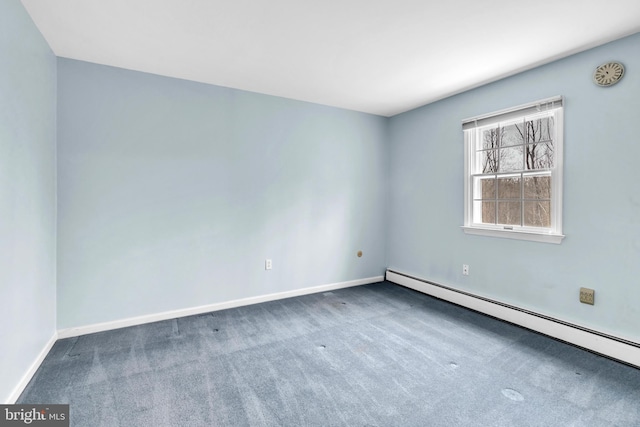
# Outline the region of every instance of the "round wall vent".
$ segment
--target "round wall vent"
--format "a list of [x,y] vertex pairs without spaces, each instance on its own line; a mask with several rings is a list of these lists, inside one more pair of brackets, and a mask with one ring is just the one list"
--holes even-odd
[[605,87],[613,85],[621,80],[624,74],[624,67],[621,63],[617,62],[608,62],[597,67],[594,73],[593,78],[595,83],[600,86]]

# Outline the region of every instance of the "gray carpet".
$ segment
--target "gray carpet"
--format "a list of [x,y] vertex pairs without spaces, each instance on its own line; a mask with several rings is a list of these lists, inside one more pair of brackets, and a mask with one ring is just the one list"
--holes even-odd
[[60,340],[55,345],[17,403],[69,403],[72,426],[565,426],[640,426],[640,371],[549,338],[389,283],[381,283],[334,291]]

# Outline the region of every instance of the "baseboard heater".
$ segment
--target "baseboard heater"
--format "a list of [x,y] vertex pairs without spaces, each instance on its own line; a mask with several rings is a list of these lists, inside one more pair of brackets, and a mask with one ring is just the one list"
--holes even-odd
[[387,268],[386,275],[386,280],[473,310],[532,330],[627,364],[640,368],[640,344],[635,342],[606,334],[577,325],[514,306],[428,281],[423,279],[393,270]]

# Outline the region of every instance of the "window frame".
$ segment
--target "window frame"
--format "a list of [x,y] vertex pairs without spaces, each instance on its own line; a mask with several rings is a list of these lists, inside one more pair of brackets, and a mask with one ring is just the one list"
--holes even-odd
[[[561,96],[545,99],[511,108],[463,120],[464,146],[464,220],[463,231],[467,234],[559,244],[565,236],[562,232],[563,170],[564,101]],[[554,156],[553,167],[545,171],[550,172],[551,180],[551,192],[550,203],[551,207],[550,226],[545,228],[521,225],[491,224],[474,222],[474,177],[478,175],[474,168],[477,145],[482,129],[507,123],[511,123],[515,120],[537,115],[541,113],[546,113],[554,118]],[[523,169],[513,173],[522,174],[527,171]],[[522,193],[519,201],[524,202]]]

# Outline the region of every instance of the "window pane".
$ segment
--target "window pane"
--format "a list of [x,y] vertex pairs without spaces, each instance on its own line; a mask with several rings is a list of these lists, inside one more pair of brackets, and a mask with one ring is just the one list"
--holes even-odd
[[517,225],[521,224],[521,201],[499,201],[498,204],[498,224]]
[[550,227],[551,222],[550,203],[549,201],[524,201],[524,226],[541,227]]
[[501,141],[500,145],[502,146],[523,145],[525,142],[524,124],[522,123],[507,125],[502,128]]
[[543,176],[528,176],[524,175],[524,199],[551,199],[551,177],[547,175]]
[[498,150],[489,150],[485,151],[481,151],[477,152],[476,162],[476,168],[479,162],[482,166],[480,173],[494,173],[498,171]]
[[498,178],[498,199],[520,199],[521,195],[521,179],[519,175],[510,177],[502,178]]
[[499,150],[499,171],[502,172],[519,171],[523,169],[523,146],[517,146],[515,147],[503,148]]
[[482,131],[482,148],[485,149],[497,148],[499,141],[499,136],[500,128],[496,127],[497,128],[486,129]]
[[543,117],[541,118],[532,119],[526,121],[526,127],[527,143],[534,143],[548,141],[552,140],[554,135],[554,117]]
[[496,224],[496,202],[492,201],[474,201],[474,212],[481,212],[481,218],[476,219],[476,220],[486,224]]
[[496,195],[496,178],[484,178],[474,177],[474,193],[473,197],[476,199],[495,199]]
[[554,163],[554,152],[553,141],[547,141],[534,144],[527,144],[525,151],[525,161],[527,170],[544,169],[549,169],[553,167]]

